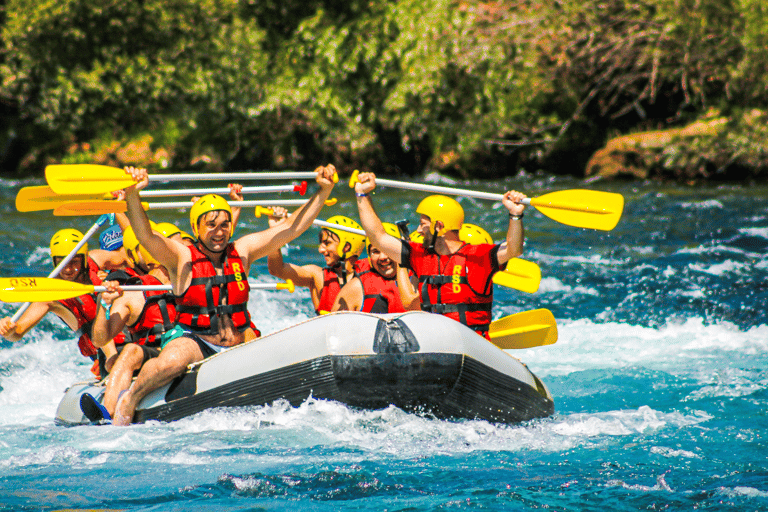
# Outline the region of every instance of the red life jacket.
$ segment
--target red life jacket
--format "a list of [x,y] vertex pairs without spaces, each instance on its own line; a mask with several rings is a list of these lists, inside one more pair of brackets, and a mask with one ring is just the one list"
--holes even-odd
[[401,300],[399,290],[396,282],[396,278],[390,279],[385,278],[373,269],[360,273],[359,278],[363,287],[363,303],[361,309],[362,312],[378,313],[395,313],[406,312]]
[[98,277],[98,273],[101,269],[98,265],[92,258],[88,257],[87,259],[88,273],[90,280],[94,285],[98,286],[102,284],[102,280]]
[[[336,267],[326,267],[322,269],[323,275],[323,286],[320,294],[318,306],[316,312],[318,315],[330,312],[337,296],[341,288],[347,281],[347,277],[346,266],[342,260]],[[357,276],[362,272],[370,269],[367,260],[357,260],[353,265],[354,275]]]
[[[58,301],[62,305],[67,309],[72,312],[76,319],[77,323],[77,330],[80,334],[78,341],[78,346],[80,351],[83,356],[95,359],[97,354],[97,349],[91,342],[92,327],[98,307],[96,301],[97,294],[88,294],[72,298]],[[98,278],[97,274],[100,269],[94,260],[89,257],[86,262],[88,269],[88,275],[91,281],[95,285],[100,285],[102,281]],[[119,333],[113,340],[116,344],[121,344],[125,342],[125,337],[123,333]]]
[[[160,338],[162,334],[173,328],[176,315],[176,309],[172,293],[165,291],[144,291],[145,304],[136,322],[128,327],[128,342],[144,345],[159,346],[161,342]],[[139,276],[141,283],[145,285],[160,285],[164,283],[152,275]]]
[[218,276],[211,260],[194,245],[189,247],[192,257],[192,277],[190,285],[183,295],[176,297],[177,323],[186,329],[198,334],[218,334],[220,317],[229,316],[237,329],[242,332],[252,325],[247,307],[250,287],[245,272],[245,265],[235,249],[233,243],[228,243],[223,264],[223,275]]
[[410,266],[418,277],[421,284],[421,310],[445,315],[466,325],[486,337],[492,317],[493,288],[492,281],[493,274],[499,270],[497,260],[495,256],[498,246],[489,244],[470,245],[465,243],[458,251],[450,255],[439,255],[432,251],[427,251],[422,244],[410,242]]

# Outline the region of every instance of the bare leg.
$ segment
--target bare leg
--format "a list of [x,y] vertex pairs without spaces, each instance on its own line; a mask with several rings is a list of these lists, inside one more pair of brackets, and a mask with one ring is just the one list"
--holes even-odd
[[134,371],[140,369],[143,362],[143,350],[137,345],[131,343],[124,346],[112,368],[109,375],[103,401],[104,407],[114,416],[115,407],[118,396],[121,391],[126,390],[130,386]]
[[152,391],[165,385],[184,372],[189,364],[202,360],[203,355],[197,343],[189,338],[181,337],[172,341],[161,351],[159,356],[147,362],[142,368],[135,382],[120,398],[117,403],[113,420],[113,425],[124,426],[130,424],[139,401]]

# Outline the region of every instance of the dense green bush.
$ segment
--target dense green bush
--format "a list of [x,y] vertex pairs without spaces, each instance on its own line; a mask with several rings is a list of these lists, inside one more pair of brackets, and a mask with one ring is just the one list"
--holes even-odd
[[108,0],[10,0],[5,7],[0,62],[3,152],[0,156],[5,173],[20,166],[23,172],[39,172],[46,161],[109,158],[120,164],[120,147],[141,141],[178,168],[203,160],[219,167],[311,167],[326,159],[345,166],[418,173],[428,168],[479,176],[514,174],[520,167],[578,173],[589,155],[613,133],[669,127],[695,119],[714,106],[726,115],[767,106],[768,14],[761,0],[576,0],[475,3],[451,0],[348,1],[343,3],[318,0],[146,0],[137,3]]

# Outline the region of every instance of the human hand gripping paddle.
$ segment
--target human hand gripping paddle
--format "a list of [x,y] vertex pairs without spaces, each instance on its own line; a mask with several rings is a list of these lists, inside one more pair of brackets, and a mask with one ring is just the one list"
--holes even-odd
[[[0,278],[0,301],[7,302],[46,302],[66,299],[88,294],[105,291],[107,287],[84,284],[60,279],[31,277],[17,277],[13,278]],[[249,285],[252,290],[287,290],[293,294],[294,286],[292,281],[288,280],[284,283],[269,283],[253,282],[249,280]],[[171,285],[139,285],[135,286],[123,286],[122,289],[128,291],[172,290]]]
[[[123,169],[108,166],[89,164],[58,164],[47,166],[45,170],[46,179],[52,190],[58,194],[69,195],[100,194],[120,190],[131,186],[137,183],[130,174]],[[315,179],[316,172],[240,172],[238,173],[201,173],[179,174],[153,174],[148,177],[150,182],[223,180],[234,181],[292,179]],[[334,177],[334,183],[339,181],[337,173]]]
[[[58,194],[49,186],[32,186],[21,188],[16,197],[16,209],[21,212],[51,210],[68,203],[77,202],[89,202],[115,199],[111,194]],[[219,188],[174,189],[160,190],[141,190],[139,194],[141,198],[160,197],[189,196],[201,195],[211,193],[223,195],[229,194],[230,188]],[[258,186],[250,187],[243,187],[240,193],[251,194],[289,192],[298,192],[301,197],[305,195],[308,182],[304,181],[299,185]]]
[[[620,219],[623,210],[624,200],[623,196],[616,193],[579,189],[552,192],[539,197],[523,199],[522,204],[533,206],[544,215],[560,223],[571,226],[609,231],[615,227]],[[436,186],[376,178],[376,184],[396,188],[422,191],[439,194],[463,196],[494,201],[503,201],[503,195],[450,187]],[[358,171],[354,171],[349,186],[353,188],[358,181]]]

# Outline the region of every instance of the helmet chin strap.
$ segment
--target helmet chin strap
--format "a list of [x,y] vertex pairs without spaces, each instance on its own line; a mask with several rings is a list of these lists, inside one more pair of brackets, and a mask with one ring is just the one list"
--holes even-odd
[[223,253],[226,251],[226,244],[223,250],[214,250],[210,248],[198,237],[197,242],[204,247],[208,251],[216,254]]
[[435,252],[435,245],[437,237],[438,230],[437,227],[437,222],[435,222],[435,224],[434,231],[430,231],[431,237],[431,239],[428,247],[428,251],[431,252]]

